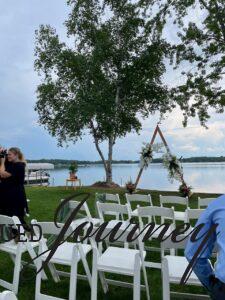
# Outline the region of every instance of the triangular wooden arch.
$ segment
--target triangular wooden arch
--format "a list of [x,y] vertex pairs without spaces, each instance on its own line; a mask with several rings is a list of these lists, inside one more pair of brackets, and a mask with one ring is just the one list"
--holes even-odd
[[[150,145],[153,145],[155,141],[157,135],[158,133],[166,149],[168,154],[171,155],[172,155],[168,145],[164,136],[159,126],[159,123],[158,123],[154,131],[152,138],[150,142]],[[134,185],[136,190],[136,188],[138,184],[144,169],[144,167],[140,168],[140,169]],[[186,184],[184,180],[183,173],[181,172],[179,172],[179,174],[182,184],[186,186]]]

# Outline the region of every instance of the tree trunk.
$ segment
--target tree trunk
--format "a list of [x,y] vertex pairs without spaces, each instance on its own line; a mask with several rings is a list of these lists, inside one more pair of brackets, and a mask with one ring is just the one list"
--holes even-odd
[[112,182],[112,162],[113,146],[114,144],[113,139],[114,138],[110,137],[108,143],[108,158],[107,163],[106,178],[106,182],[109,184],[113,183]]
[[105,171],[106,177],[106,183],[111,184],[112,182],[112,163],[113,147],[115,143],[115,139],[111,136],[108,140],[108,160],[106,160],[102,151],[101,150],[99,143],[99,141],[96,130],[94,126],[93,122],[91,122],[90,125],[94,139],[94,141],[96,148],[103,163]]

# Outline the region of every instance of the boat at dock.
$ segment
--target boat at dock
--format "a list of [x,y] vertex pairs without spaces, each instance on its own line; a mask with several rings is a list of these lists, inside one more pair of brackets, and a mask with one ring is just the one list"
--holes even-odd
[[49,163],[27,163],[26,167],[25,178],[25,184],[28,185],[49,185],[50,183],[50,176],[48,172],[46,171],[51,170],[55,169],[54,168],[54,165]]

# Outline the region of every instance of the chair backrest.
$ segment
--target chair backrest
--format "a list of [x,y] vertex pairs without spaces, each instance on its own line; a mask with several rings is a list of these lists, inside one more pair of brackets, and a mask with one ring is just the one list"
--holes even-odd
[[108,193],[102,194],[97,193],[95,194],[96,198],[96,201],[98,201],[98,197],[100,196],[104,196],[104,200],[108,202],[108,201],[110,202],[114,202],[120,204],[121,204],[119,194],[112,194]]
[[[132,231],[132,229],[135,225],[128,222],[126,226],[121,226],[121,228],[117,229],[116,234],[114,233],[112,228],[106,227],[104,228],[104,232],[103,237],[104,235],[104,240],[107,244],[113,242],[111,241],[110,240],[110,234],[112,231],[113,238],[116,239],[116,243],[120,243],[120,247],[123,244],[125,248],[129,248],[129,244],[133,249],[134,247],[138,249],[140,254],[142,258],[144,257],[143,253],[144,249],[143,244],[139,235],[139,230],[133,232]],[[95,238],[98,233],[98,228],[100,227],[94,227],[92,232],[91,235],[90,242],[92,246],[92,248],[98,249],[97,251],[101,253],[103,249],[102,245],[102,241],[100,242],[96,242]],[[132,232],[132,240],[133,241],[129,242],[127,240],[128,235]]]
[[163,204],[173,204],[186,205],[184,206],[188,207],[188,197],[172,196],[164,196],[160,195],[160,205],[163,206]]
[[198,197],[198,207],[199,209],[203,207],[207,207],[209,204],[210,203],[214,200],[216,199],[214,198],[204,198]]
[[130,204],[132,202],[141,202],[146,203],[150,205],[152,205],[151,195],[149,194],[145,195],[147,194],[126,194],[128,193],[125,194],[127,202]]
[[175,222],[174,214],[174,210],[173,208],[169,208],[152,206],[142,207],[138,206],[138,214],[140,226],[142,227],[143,223],[144,225],[143,218],[147,218],[149,223],[152,222],[153,219],[156,224],[156,217],[160,217],[161,221],[160,224],[166,220],[164,219],[172,220],[173,225]]
[[119,195],[117,194],[112,194],[106,193],[105,196],[105,200],[108,201],[117,202],[115,203],[121,204]]
[[[18,217],[16,216],[11,217],[3,215],[0,215],[0,225],[3,225],[9,228],[14,229],[18,229],[20,233],[20,239],[21,243],[23,240],[24,242],[28,239],[25,233],[25,231]],[[7,238],[12,238],[11,235],[9,232],[10,236],[6,237]],[[18,244],[20,244],[19,242]]]
[[204,210],[205,209],[190,209],[189,206],[186,210],[186,221],[189,222],[192,220],[198,220],[200,216]]
[[[35,225],[39,225],[41,227],[42,235],[40,240],[39,241],[40,246],[41,244],[42,250],[48,250],[47,241],[45,237],[47,235],[51,235],[58,236],[62,229],[62,227],[66,224],[61,223],[57,223],[58,227],[57,228],[54,222],[38,222],[37,220],[33,220],[32,219],[31,224]],[[64,238],[68,237],[69,236],[73,233],[73,230],[71,226],[69,226]],[[34,225],[34,231],[36,236],[39,236],[40,233],[38,229]]]
[[[92,217],[87,203],[85,202],[79,209],[79,211],[84,212],[90,221],[92,218]],[[79,201],[71,200],[69,202],[69,208],[71,211],[77,208],[77,207],[80,203]],[[60,200],[62,201],[65,199]]]
[[[0,224],[8,226],[9,225],[15,225],[15,219],[14,217],[10,217],[5,215],[0,215]],[[20,220],[19,223],[16,224],[20,224]]]
[[[54,222],[39,222],[36,220],[32,220],[31,222],[32,224],[36,224],[40,226],[41,226],[43,236],[44,235],[59,235],[59,234],[62,229],[62,227],[66,224],[61,223],[57,223],[58,227],[57,228]],[[68,230],[70,230],[69,228]]]
[[171,238],[169,238],[160,243],[161,251],[162,258],[165,254],[165,251],[168,250],[174,249],[176,250],[183,249],[183,251],[186,247],[187,243],[189,239],[189,237],[184,235],[179,235],[179,242],[176,242],[176,243],[171,240]]
[[115,203],[102,203],[97,201],[96,203],[100,219],[103,221],[105,221],[105,216],[109,215],[112,216],[116,216],[116,219],[119,219],[120,215],[121,216],[127,215],[127,219],[130,219],[130,215],[129,208],[127,204],[124,205]]

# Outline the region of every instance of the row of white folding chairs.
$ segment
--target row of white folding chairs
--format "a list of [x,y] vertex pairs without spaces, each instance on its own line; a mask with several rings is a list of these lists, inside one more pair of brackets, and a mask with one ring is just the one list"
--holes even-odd
[[[98,274],[100,278],[104,292],[107,292],[108,288],[108,284],[119,285],[133,288],[133,300],[140,300],[140,293],[141,289],[145,289],[147,294],[147,299],[150,299],[147,278],[144,261],[145,252],[135,249],[130,249],[126,247],[108,247],[104,252],[102,247],[98,247],[93,236],[90,240],[90,244],[67,242],[60,245],[55,253],[51,258],[49,263],[49,267],[53,277],[56,282],[60,280],[60,276],[70,276],[69,300],[73,300],[76,299],[77,278],[87,278],[91,289],[91,300],[97,300],[97,290]],[[48,249],[45,236],[51,234],[58,236],[63,224],[59,224],[59,228],[56,227],[54,223],[44,222],[38,222],[34,220],[31,223],[41,225],[43,236],[40,241],[39,251],[38,268],[39,270],[48,255]],[[49,299],[53,300],[62,300],[61,298],[55,297],[41,293],[41,272],[38,272],[36,279],[36,283],[35,300],[45,300]],[[133,277],[133,284],[124,282],[106,279],[105,273],[114,273]],[[71,267],[70,274],[57,270],[55,266],[57,264],[69,266]],[[91,252],[93,252],[92,273],[90,272],[86,257]],[[86,276],[77,274],[77,266],[80,261],[83,265],[86,273]],[[66,237],[69,237],[73,233],[73,229],[71,226],[66,233]],[[141,286],[141,270],[143,271],[145,284]],[[120,236],[119,241],[125,244],[126,236]],[[109,228],[105,228],[105,234],[112,230]],[[122,232],[124,230],[120,229],[118,230]],[[44,251],[45,253],[41,255]]]
[[[175,224],[176,217],[175,219],[176,212],[173,207],[169,208],[168,207],[148,206],[139,206],[138,204],[135,215],[139,217],[139,221],[144,217],[148,218],[149,223],[153,221],[156,223],[156,217],[161,217],[160,226],[166,219],[170,219]],[[122,221],[126,220],[127,223],[132,217],[128,203],[124,205],[120,204],[105,203],[97,202],[97,206],[99,214],[100,219],[100,223],[106,221],[105,216],[109,215],[113,212],[118,215],[122,217]],[[194,209],[187,207],[185,211],[184,210],[184,215],[183,219],[185,222],[189,222],[192,220],[197,220],[201,214],[205,209]],[[118,221],[118,217],[112,224]]]
[[[145,267],[143,264],[144,254],[140,255],[140,251],[135,249],[130,249],[118,247],[109,247],[103,252],[99,251],[102,247],[98,248],[95,242],[91,238],[91,244],[83,243],[75,243],[67,242],[60,244],[50,261],[48,265],[51,274],[56,282],[60,281],[60,276],[70,276],[69,300],[76,300],[76,284],[77,278],[87,279],[91,288],[92,300],[97,299],[97,274],[99,274],[105,293],[108,288],[108,284],[118,284],[125,286],[133,287],[133,300],[140,300],[140,292],[141,288],[146,290],[149,300],[149,292]],[[15,244],[14,240],[0,244],[0,250],[7,253],[13,257],[14,265],[13,285],[0,279],[0,285],[12,291],[17,295],[21,268],[21,257],[24,252],[28,252],[35,263],[37,270],[41,268],[42,264],[46,259],[48,255],[47,237],[50,235],[58,236],[64,224],[58,224],[57,228],[53,222],[38,222],[33,219],[32,224],[41,226],[43,235],[39,241],[31,244],[21,226],[21,232],[24,236],[24,240]],[[41,293],[41,279],[47,279],[44,271],[37,273],[36,279],[35,300],[62,300],[61,298],[55,297]],[[133,277],[133,285],[127,283],[110,280],[105,281],[104,272],[128,275]],[[15,217],[0,216],[0,224],[10,225],[18,229],[19,220]],[[92,276],[87,262],[86,257],[93,250],[93,264]],[[70,266],[71,270],[70,273],[62,271],[56,269],[55,264]],[[82,262],[86,275],[77,275],[77,266],[79,262]],[[141,287],[140,280],[140,274],[142,269],[144,273],[145,285]],[[64,237],[68,237],[73,233],[74,227],[70,226]],[[40,256],[36,257],[34,250],[35,247],[39,247],[39,252]],[[37,227],[34,227],[37,237],[39,234]],[[125,242],[125,237],[122,237],[120,242]],[[109,227],[105,230],[111,230]]]
[[[97,300],[97,274],[99,273],[105,292],[107,289],[107,283],[120,284],[119,282],[105,281],[103,273],[110,272],[120,274],[129,275],[133,277],[134,299],[140,299],[140,275],[141,269],[143,270],[145,279],[145,286],[142,287],[146,289],[148,298],[149,300],[149,292],[147,280],[146,269],[147,265],[144,259],[146,254],[140,244],[138,245],[140,250],[116,247],[108,247],[102,254],[94,243],[92,245],[78,243],[76,244],[67,242],[59,246],[59,247],[54,255],[50,260],[49,267],[55,281],[59,281],[59,276],[70,276],[70,286],[69,299],[76,299],[76,292],[77,266],[78,262],[82,261],[86,274],[85,278],[87,278],[92,289],[92,300]],[[150,217],[152,215],[159,215],[160,212],[165,218],[165,214],[170,219],[173,215],[173,210],[168,208],[152,207],[139,207],[138,210],[139,215]],[[42,228],[43,235],[53,234],[57,236],[59,233],[63,224],[57,228],[54,223],[44,222],[38,223],[34,220],[32,224],[39,224]],[[41,294],[41,277],[46,274],[40,272],[37,276],[36,283],[36,300],[53,299],[62,299],[47,295]],[[86,255],[93,249],[94,254],[93,257],[93,264],[92,277],[86,260]],[[114,207],[107,207],[112,211],[113,209],[120,213],[129,212],[127,205],[122,205],[114,204]],[[56,270],[55,265],[56,264],[71,266],[71,270],[70,274]],[[39,252],[40,254],[47,250],[46,240],[43,236],[39,243]],[[47,258],[47,253],[45,253],[36,261],[37,269],[41,268],[42,262]],[[16,258],[14,273],[20,271],[21,262]],[[28,243],[23,242],[13,245],[17,248],[21,248]],[[100,203],[100,207],[106,207],[107,203]],[[73,230],[71,226],[70,232],[66,232],[68,236]],[[124,286],[129,285],[124,283]],[[14,223],[19,221],[15,220]],[[109,227],[107,230],[111,230]],[[124,236],[122,240],[124,242]],[[19,281],[17,280],[17,286]]]
[[[170,251],[170,255],[165,256],[165,250],[174,250],[180,248],[184,249],[184,243],[179,244],[173,244],[169,239],[161,244],[162,269],[163,287],[163,300],[170,300],[170,295],[169,291],[170,283],[178,284],[186,267],[187,267],[188,263],[185,257],[175,256],[176,251]],[[162,217],[171,220],[175,222],[174,214],[174,210],[172,208],[156,207],[148,206],[150,207],[138,207],[137,212],[139,219],[140,228],[143,229],[145,225],[144,226],[143,218],[147,218],[150,222],[152,219],[152,217]],[[129,217],[129,209],[127,204],[123,205],[104,203],[97,203],[100,212],[103,219],[107,212],[115,211],[121,214],[125,214]],[[198,219],[200,215],[203,211],[202,209],[194,209],[186,208],[186,214],[187,222]],[[193,272],[188,280],[188,284],[201,286],[201,284]],[[143,266],[152,268],[153,267],[158,268],[160,264],[155,263],[144,260],[143,262]],[[169,235],[173,227],[173,225],[167,233]],[[152,237],[157,237],[159,233],[155,233]],[[123,221],[126,226],[128,221]],[[116,250],[118,257],[119,255],[118,249]],[[196,295],[196,297],[200,299],[200,295]],[[115,227],[116,222],[112,223]],[[142,245],[142,249],[144,249],[144,245]],[[126,227],[124,225],[123,229]],[[140,248],[140,242],[139,245]]]
[[[143,203],[145,205],[153,206],[152,200],[150,194],[144,195],[146,194],[128,194],[126,193],[125,195],[127,203],[129,207],[131,216],[137,216],[137,208],[132,209],[132,202],[138,203],[139,204]],[[159,198],[160,202],[160,206],[164,207],[164,206],[168,204],[173,205],[182,205],[184,208],[184,210],[188,208],[189,204],[189,200],[188,197],[175,196],[169,195],[160,195]],[[214,200],[214,198],[204,198],[198,197],[198,209],[204,208],[207,207],[210,202]],[[117,194],[105,194],[105,198],[106,202],[112,201],[116,203],[121,204],[119,195]],[[175,214],[175,220],[185,221],[185,212],[183,211],[176,211]]]

